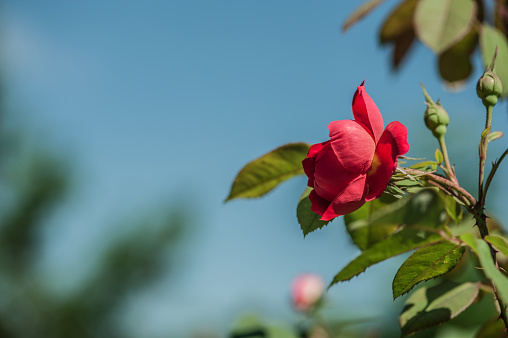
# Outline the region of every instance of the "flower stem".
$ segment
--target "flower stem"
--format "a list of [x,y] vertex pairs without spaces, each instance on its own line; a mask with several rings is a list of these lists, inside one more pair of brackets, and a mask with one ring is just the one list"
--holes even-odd
[[488,130],[486,135],[482,135],[482,136],[479,148],[479,177],[478,196],[480,201],[484,200],[483,182],[484,174],[484,169],[487,156],[487,150],[489,141],[488,140],[488,134],[490,131],[492,120],[492,115],[493,105],[486,105],[486,119],[485,130]]
[[446,170],[445,172],[448,178],[452,181],[456,183],[458,183],[455,173],[453,169],[450,164],[448,153],[445,141],[445,137],[446,136],[442,135],[438,138],[439,143],[443,156],[445,164],[445,168]]
[[420,176],[425,177],[440,184],[440,185],[453,190],[457,191],[460,195],[465,197],[466,206],[473,206],[477,204],[476,199],[466,190],[459,185],[459,184],[448,179],[428,172],[425,172],[409,168],[404,168],[403,171],[416,176]]

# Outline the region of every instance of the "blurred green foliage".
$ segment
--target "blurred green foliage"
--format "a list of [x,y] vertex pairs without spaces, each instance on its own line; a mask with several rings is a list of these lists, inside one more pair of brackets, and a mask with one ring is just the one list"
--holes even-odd
[[[119,323],[118,312],[127,298],[148,288],[171,269],[172,261],[187,225],[183,215],[183,209],[176,210],[174,206],[165,206],[161,215],[151,215],[124,228],[104,251],[97,268],[72,292],[60,294],[50,290],[40,277],[37,265],[44,241],[41,235],[48,224],[48,219],[65,201],[72,181],[69,165],[39,143],[36,149],[26,150],[23,133],[6,127],[5,119],[0,119],[0,319],[0,337],[10,338],[51,337],[59,338],[116,337],[126,336]],[[5,117],[4,111],[0,94],[0,116]],[[91,262],[85,261],[84,266]],[[141,211],[144,216],[148,213]]]

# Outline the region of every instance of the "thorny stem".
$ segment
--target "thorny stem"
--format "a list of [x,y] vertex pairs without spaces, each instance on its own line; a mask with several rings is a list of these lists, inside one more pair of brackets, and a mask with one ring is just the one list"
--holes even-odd
[[493,166],[491,171],[486,181],[482,198],[480,202],[484,205],[488,189],[496,171],[499,166],[508,153],[508,149],[505,150],[505,151],[499,159],[495,162],[493,162]]
[[[486,105],[486,118],[485,129],[482,136],[479,148],[479,172],[478,195],[478,201],[474,206],[472,211],[482,239],[489,235],[486,219],[487,219],[484,209],[486,198],[486,193],[494,175],[497,167],[507,154],[508,150],[504,152],[497,165],[495,163],[484,187],[483,183],[485,162],[487,157],[487,150],[489,141],[488,134],[491,128],[493,105]],[[508,330],[508,318],[506,310],[506,305],[499,296],[496,285],[492,283],[495,301],[498,303],[500,311],[501,312],[499,317],[502,319],[506,329]],[[499,266],[497,260],[497,252],[491,244],[486,241],[489,247],[493,261],[497,269],[499,270]],[[495,56],[493,62],[495,62]]]
[[[475,219],[482,239],[489,235],[489,233],[486,221],[487,217],[484,212],[484,208],[479,201],[473,210],[473,215]],[[508,329],[508,318],[506,310],[506,305],[503,301],[499,296],[496,286],[493,282],[492,284],[495,301],[498,303],[500,311],[501,312],[499,318],[502,319],[506,329]],[[499,267],[497,259],[497,252],[490,243],[486,241],[490,249],[491,255],[496,268],[499,270]]]
[[426,177],[431,180],[436,182],[440,185],[453,190],[457,191],[460,195],[465,197],[464,202],[466,202],[466,206],[468,207],[476,205],[477,203],[476,199],[467,191],[458,184],[446,178],[427,172],[425,172],[409,168],[404,168],[400,170],[402,171],[417,176]]

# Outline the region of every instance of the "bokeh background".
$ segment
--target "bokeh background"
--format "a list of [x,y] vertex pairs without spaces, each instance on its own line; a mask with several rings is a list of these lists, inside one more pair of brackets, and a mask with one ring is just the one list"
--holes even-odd
[[[435,56],[422,44],[413,49],[399,71],[390,69],[390,51],[378,45],[377,30],[393,5],[384,5],[345,34],[339,28],[358,3],[341,1],[148,1],[108,1],[2,0],[0,7],[1,154],[1,200],[0,331],[4,337],[223,337],[243,315],[254,314],[274,322],[290,323],[300,320],[290,305],[289,286],[296,274],[314,272],[328,281],[359,252],[346,236],[341,217],[304,239],[296,219],[296,204],[307,183],[303,176],[286,182],[264,198],[223,204],[235,175],[247,162],[282,144],[300,141],[316,143],[327,139],[329,121],[352,118],[351,103],[356,87],[365,79],[367,91],[378,105],[386,123],[397,120],[408,126],[411,157],[432,157],[437,144],[423,125],[424,100],[420,86],[422,82],[434,99],[439,98],[451,116],[447,144],[461,182],[476,192],[477,146],[484,122],[483,107],[476,97],[475,82],[483,70],[480,55],[474,54],[476,75],[459,90],[451,91],[439,80]],[[396,260],[377,265],[353,280],[330,288],[327,305],[340,319],[370,318],[394,327],[404,300],[391,301],[391,280],[398,266]],[[499,170],[488,204],[497,219],[506,218],[506,165]],[[494,129],[508,132],[508,105],[501,101],[494,114]],[[491,161],[505,149],[503,138],[488,147]]]

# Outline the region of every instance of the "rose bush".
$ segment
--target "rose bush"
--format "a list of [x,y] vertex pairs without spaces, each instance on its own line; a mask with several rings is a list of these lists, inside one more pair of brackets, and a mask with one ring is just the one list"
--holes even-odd
[[314,188],[309,196],[312,205],[311,210],[322,216],[321,220],[327,221],[339,216],[350,213],[358,209],[366,202],[380,197],[387,186],[392,175],[396,169],[398,156],[405,154],[410,149],[407,140],[407,131],[404,125],[397,121],[389,123],[385,129],[381,114],[375,103],[367,93],[363,82],[354,94],[352,107],[354,120],[343,120],[331,122],[328,127],[330,140],[325,142],[316,144],[311,147],[307,156],[302,162],[305,173],[308,178],[308,186]]

